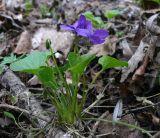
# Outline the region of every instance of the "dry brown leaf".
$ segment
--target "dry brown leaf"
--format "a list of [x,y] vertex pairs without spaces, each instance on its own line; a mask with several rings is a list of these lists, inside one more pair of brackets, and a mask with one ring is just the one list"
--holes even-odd
[[[104,122],[101,122],[99,125],[98,130],[100,133],[101,134],[106,134],[111,133],[111,134],[107,135],[107,138],[117,138],[116,135],[114,135],[113,136],[112,131],[114,128],[116,129],[116,134],[118,134],[118,137],[121,138],[141,138],[143,137],[141,133],[137,130],[132,128],[125,127],[123,126],[117,125],[114,127],[112,124]],[[135,120],[131,114],[129,114],[127,115],[123,117],[122,117],[121,121],[123,121],[130,124],[134,124],[134,126],[136,122]],[[105,119],[110,120],[112,119],[112,115],[111,114]]]
[[151,60],[152,59],[154,54],[155,48],[155,44],[158,38],[153,36],[150,36],[143,38],[141,41],[139,46],[134,54],[130,59],[128,62],[128,67],[124,67],[122,71],[121,80],[119,81],[123,82],[125,81],[130,73],[133,73],[138,66],[138,64],[142,61],[143,61],[144,58],[147,54]]
[[143,59],[145,55],[145,50],[147,50],[149,46],[148,43],[147,43],[143,40],[142,40],[139,46],[134,54],[128,62],[128,66],[127,68],[123,68],[122,72],[121,81],[122,82],[123,82],[127,79],[128,75],[134,71],[138,66],[139,62],[141,62]]
[[2,33],[4,32],[0,33],[0,56],[7,56],[5,55],[9,54],[10,49],[14,49],[13,48],[15,45],[16,38],[12,39],[12,40],[8,38],[10,37],[8,33]]
[[138,26],[136,28],[136,32],[133,40],[133,44],[137,46],[139,45],[141,40],[142,40],[145,35],[146,31],[145,33],[145,28],[143,23],[141,21]]
[[0,54],[1,56],[4,51],[5,51],[6,47],[5,43],[1,43],[0,46]]
[[156,19],[158,18],[159,14],[154,14],[156,15],[152,15],[147,21],[146,24],[146,28],[152,33],[157,34],[155,35],[160,35],[160,28],[157,24],[156,26]]
[[53,0],[34,0],[34,4],[35,3],[38,5],[47,4],[51,4],[49,3],[53,2]]
[[123,51],[123,55],[128,58],[130,58],[133,54],[133,53],[132,49],[131,49],[129,44],[125,38],[120,44],[120,46],[121,46]]
[[123,17],[123,18],[128,19],[134,18],[138,19],[140,15],[140,10],[141,12],[140,8],[139,8],[132,3],[130,4],[128,5],[130,6],[126,6],[126,4],[124,4],[124,8],[121,14]]
[[116,47],[116,43],[118,39],[116,38],[118,37],[113,36],[109,36],[103,44],[101,44],[95,45],[90,48],[89,53],[94,54],[98,55],[96,56],[109,55],[113,55],[115,53]]
[[22,0],[3,0],[3,4],[5,4],[6,8],[7,9],[11,11],[13,11],[17,8],[21,7],[24,1]]
[[5,9],[5,7],[3,3],[0,3],[0,11],[4,11]]
[[158,126],[156,125],[160,125],[160,118],[153,114],[154,113],[148,112],[144,112],[144,115],[149,118],[147,119],[149,120],[154,124],[152,125]]
[[155,60],[158,66],[159,64],[160,66],[160,52],[158,52],[156,57]]
[[152,121],[154,125],[159,125],[160,123],[160,118],[159,118],[156,116],[152,114],[151,113],[152,117]]
[[48,38],[51,42],[51,46],[54,52],[60,51],[64,54],[65,58],[69,52],[71,47],[73,43],[74,38],[74,34],[73,34],[69,32],[58,32],[54,29],[50,28],[41,28],[37,30],[32,39],[32,45],[33,49],[37,49],[41,51],[45,51],[47,50],[46,45],[46,40],[48,40]]
[[18,54],[22,54],[29,53],[32,48],[31,43],[31,37],[29,32],[27,31],[26,31],[22,32],[22,33],[19,40],[17,44],[17,46],[14,51],[14,53]]
[[139,80],[138,79],[139,76],[143,76],[145,72],[148,62],[148,56],[145,56],[144,60],[142,64],[135,72],[132,78],[133,81]]

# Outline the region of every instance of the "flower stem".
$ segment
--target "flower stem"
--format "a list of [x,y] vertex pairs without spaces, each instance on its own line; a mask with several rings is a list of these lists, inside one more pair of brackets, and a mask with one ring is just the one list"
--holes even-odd
[[95,82],[96,80],[103,71],[102,69],[98,72],[97,72],[92,81],[90,85],[91,87]]

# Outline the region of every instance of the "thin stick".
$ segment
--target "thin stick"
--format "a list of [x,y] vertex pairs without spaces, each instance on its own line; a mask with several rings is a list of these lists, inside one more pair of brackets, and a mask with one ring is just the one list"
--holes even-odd
[[[160,102],[159,102],[155,103],[156,104],[146,106],[133,109],[130,109],[130,112],[133,112],[145,109],[146,108],[153,107],[160,104]],[[124,113],[126,114],[130,113],[128,112]]]
[[[88,138],[93,138],[94,135],[100,122],[102,121],[98,120],[98,122],[97,120],[93,127],[91,131],[90,132],[90,136],[89,134]],[[109,113],[107,110],[106,112],[102,114],[99,118],[100,119],[102,119],[108,115]]]
[[143,133],[147,134],[150,138],[151,137],[153,136],[149,133],[150,132],[138,126],[134,125],[119,121],[114,121],[105,119],[93,118],[81,118],[84,120],[93,120],[97,121],[97,120],[99,121],[103,121],[104,122],[113,124],[114,123],[118,125],[125,126],[127,127],[136,129],[142,132]]
[[100,100],[100,99],[104,97],[103,92],[104,94],[104,92],[108,86],[110,84],[107,84],[101,93],[99,93],[98,97],[97,95],[97,100],[94,102],[82,112],[85,112],[83,113],[87,112],[97,104]]
[[22,112],[26,115],[29,116],[29,111],[26,110],[18,107],[17,106],[13,106],[8,104],[0,104],[0,108],[8,108],[14,110],[18,112]]

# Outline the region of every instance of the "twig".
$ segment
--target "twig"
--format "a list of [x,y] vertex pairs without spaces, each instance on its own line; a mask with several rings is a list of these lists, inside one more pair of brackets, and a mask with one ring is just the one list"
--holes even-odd
[[93,118],[83,118],[83,120],[93,120],[98,121],[96,120],[101,121],[112,124],[115,123],[115,124],[127,127],[136,129],[143,133],[147,134],[150,138],[151,137],[153,136],[149,133],[150,132],[138,126],[134,125],[119,121],[114,121],[105,119]]
[[158,131],[155,135],[154,134],[152,138],[159,138],[160,136],[160,131]]
[[[89,136],[88,137],[88,138],[92,138],[94,135],[98,126],[100,122],[100,120],[96,121],[96,122],[93,127],[91,131]],[[108,115],[109,113],[107,110],[106,112],[102,114],[99,118],[100,119],[102,119]]]
[[32,91],[41,91],[41,92],[45,89],[41,88],[37,88],[29,87],[28,89]]
[[146,108],[152,107],[160,104],[160,102],[156,103],[154,105],[150,105],[142,107],[141,107],[134,109],[130,109],[130,111],[125,113],[126,114],[130,113],[128,112],[133,112],[145,109]]
[[107,84],[101,93],[99,93],[98,97],[97,95],[97,100],[94,102],[82,112],[85,112],[83,113],[87,112],[97,104],[100,100],[100,99],[104,97],[103,92],[104,94],[104,92],[108,86],[110,84]]
[[26,109],[19,108],[19,107],[6,104],[0,104],[0,108],[8,108],[14,110],[18,112],[22,112],[26,115],[29,116],[29,111],[25,110]]

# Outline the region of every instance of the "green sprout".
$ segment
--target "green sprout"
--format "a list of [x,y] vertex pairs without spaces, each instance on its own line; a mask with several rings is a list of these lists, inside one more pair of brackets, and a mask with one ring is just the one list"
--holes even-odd
[[95,28],[103,28],[105,25],[102,19],[100,18],[102,17],[95,17],[91,11],[87,11],[84,13],[82,14],[89,20],[90,20]]
[[51,13],[48,6],[44,4],[41,4],[39,8],[41,13],[42,17],[51,16]]
[[107,10],[104,14],[105,17],[109,19],[111,19],[119,15],[120,15],[120,11],[118,10],[109,10],[108,12]]
[[25,0],[25,15],[28,16],[31,11],[32,11],[33,7],[31,2],[29,1],[31,0]]

